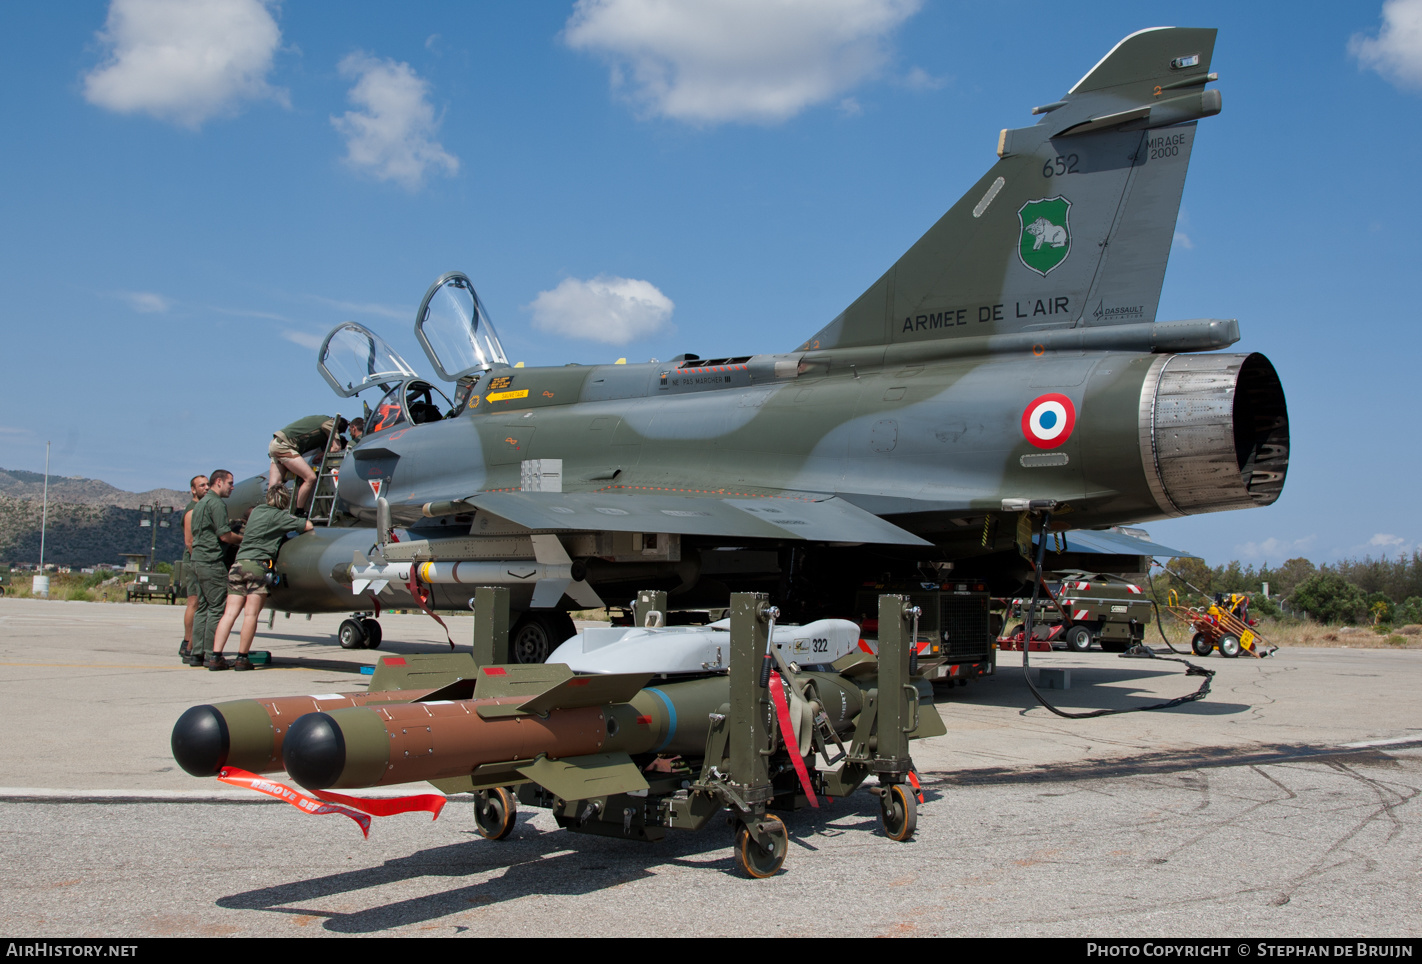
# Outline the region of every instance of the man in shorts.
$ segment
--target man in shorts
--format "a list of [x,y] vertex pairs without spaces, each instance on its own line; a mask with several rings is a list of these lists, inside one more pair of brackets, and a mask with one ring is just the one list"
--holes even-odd
[[[284,485],[268,488],[266,503],[252,510],[244,530],[241,547],[228,571],[225,608],[217,627],[207,666],[209,670],[218,671],[230,668],[240,671],[253,669],[248,655],[255,635],[258,619],[269,593],[266,575],[273,570],[279,550],[287,533],[309,531],[314,527],[310,521],[298,518],[286,511],[290,503],[290,492]],[[243,615],[238,654],[230,665],[222,653],[238,614]]]
[[191,528],[191,513],[208,489],[208,477],[204,475],[197,475],[190,480],[190,491],[191,499],[182,512],[185,550],[182,558],[184,587],[186,592],[186,604],[184,618],[184,633],[179,652],[180,657],[185,663],[190,653],[190,643],[198,599],[197,585],[191,566],[192,535]]
[[298,478],[300,484],[296,495],[294,515],[305,515],[317,482],[315,470],[301,455],[313,449],[339,451],[344,446],[341,436],[349,426],[353,441],[360,441],[361,422],[348,423],[342,416],[311,415],[298,420],[274,434],[268,450],[271,461],[268,484],[269,489],[280,486],[290,477]]

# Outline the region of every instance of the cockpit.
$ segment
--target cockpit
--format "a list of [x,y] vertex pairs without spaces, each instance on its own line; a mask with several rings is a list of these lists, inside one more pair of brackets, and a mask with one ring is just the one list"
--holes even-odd
[[379,388],[383,394],[375,407],[365,406],[365,431],[368,436],[402,426],[425,424],[458,416],[482,374],[494,367],[507,367],[508,361],[495,330],[468,276],[452,271],[438,279],[426,293],[416,316],[415,335],[439,377],[455,385],[455,401],[420,375],[380,337],[361,325],[349,321],[333,329],[323,341],[318,358],[318,371],[339,397],[354,397],[371,388]]

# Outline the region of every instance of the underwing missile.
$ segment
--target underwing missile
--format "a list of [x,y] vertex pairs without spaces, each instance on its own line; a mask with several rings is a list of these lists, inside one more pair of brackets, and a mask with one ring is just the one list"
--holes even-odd
[[283,741],[291,725],[304,714],[394,700],[405,701],[418,698],[431,690],[410,690],[391,692],[347,693],[240,700],[195,706],[184,712],[175,725],[171,737],[171,747],[175,760],[187,773],[202,777],[215,775],[225,766],[233,766],[255,773],[281,771]]

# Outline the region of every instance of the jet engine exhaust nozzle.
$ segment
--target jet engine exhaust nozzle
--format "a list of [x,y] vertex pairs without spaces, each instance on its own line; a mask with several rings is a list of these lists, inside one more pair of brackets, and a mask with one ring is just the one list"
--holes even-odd
[[1143,467],[1154,501],[1168,517],[1267,506],[1279,497],[1287,472],[1289,456],[1289,427],[1284,393],[1276,371],[1265,356],[1257,353],[1220,355],[1194,354],[1163,355],[1153,363],[1141,391],[1139,421]]

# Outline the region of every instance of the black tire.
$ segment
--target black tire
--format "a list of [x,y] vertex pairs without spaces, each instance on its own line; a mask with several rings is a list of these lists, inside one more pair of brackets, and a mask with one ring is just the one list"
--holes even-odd
[[366,636],[364,647],[368,649],[378,649],[383,639],[383,633],[381,625],[375,618],[364,618],[359,621]]
[[500,787],[487,791],[475,792],[474,811],[477,832],[486,839],[498,841],[507,838],[516,825],[517,811],[516,797],[506,788]]
[[1218,645],[1221,655],[1226,658],[1235,658],[1239,656],[1242,649],[1241,643],[1238,637],[1232,634],[1226,634],[1220,638]]
[[1017,623],[1011,630],[1005,638],[1013,638],[1024,633],[1025,631],[1025,623]]
[[912,789],[902,784],[893,784],[880,796],[881,820],[885,834],[891,839],[902,842],[911,838],[916,830],[916,816],[917,798]]
[[366,641],[366,633],[360,622],[352,618],[348,618],[341,623],[338,632],[338,640],[342,648],[350,650],[364,648]]
[[1092,633],[1089,627],[1079,624],[1070,627],[1064,635],[1069,650],[1080,653],[1088,652],[1092,643]]
[[509,641],[511,662],[519,664],[542,663],[560,645],[575,634],[576,630],[570,617],[563,611],[524,612],[510,631]]
[[1214,645],[1204,633],[1198,633],[1193,636],[1191,645],[1193,651],[1197,656],[1204,657],[1209,656],[1214,649]]
[[735,859],[742,873],[754,879],[764,879],[775,875],[782,868],[788,853],[788,833],[780,817],[767,813],[762,820],[773,843],[769,850],[762,848],[744,825],[738,826],[735,843]]

